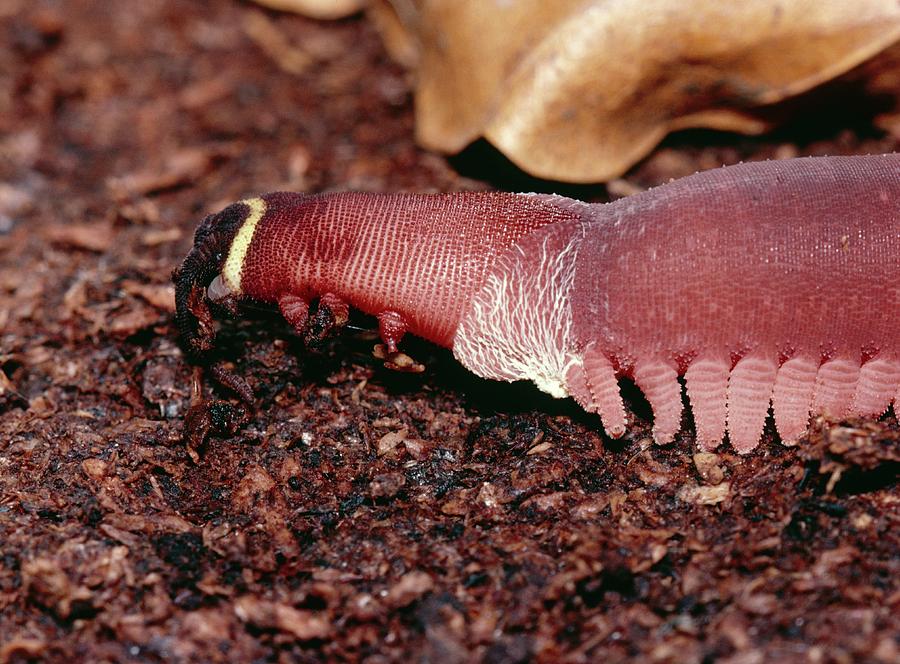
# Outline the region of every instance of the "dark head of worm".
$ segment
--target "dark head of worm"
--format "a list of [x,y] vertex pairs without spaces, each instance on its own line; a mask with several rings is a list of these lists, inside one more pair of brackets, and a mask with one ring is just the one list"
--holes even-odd
[[173,273],[176,309],[175,321],[184,350],[193,363],[206,364],[215,334],[212,317],[206,295],[209,284],[220,271],[232,240],[249,213],[249,207],[243,203],[234,203],[220,212],[209,215],[201,222],[195,234],[193,247],[182,263]]

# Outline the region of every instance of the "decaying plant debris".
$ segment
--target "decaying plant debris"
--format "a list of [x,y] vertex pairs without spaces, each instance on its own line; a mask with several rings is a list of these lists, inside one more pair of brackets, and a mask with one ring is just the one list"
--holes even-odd
[[[249,426],[233,439],[212,438],[194,464],[181,438],[192,373],[175,341],[168,279],[201,215],[237,198],[272,189],[456,190],[487,187],[414,146],[411,95],[405,72],[384,54],[379,36],[362,17],[322,24],[231,2],[37,3],[15,0],[0,10],[0,661],[442,661],[897,661],[900,606],[897,478],[900,431],[895,418],[818,425],[802,447],[784,449],[770,435],[753,457],[697,453],[689,435],[666,449],[648,445],[647,409],[633,396],[636,433],[618,444],[599,438],[597,424],[572,404],[542,398],[527,386],[487,384],[470,377],[447,355],[421,343],[405,349],[427,367],[422,374],[392,374],[371,356],[372,338],[358,329],[309,355],[274,314],[252,309],[224,327],[219,338],[240,372],[252,378],[261,406]],[[701,136],[670,142],[609,190],[622,193],[720,163],[800,153],[886,152],[898,144],[861,115],[854,122],[794,126],[770,141]],[[464,174],[482,173],[469,158],[455,164]],[[598,187],[578,194],[602,199],[608,192]],[[519,180],[521,189],[541,189],[546,183]]]
[[[713,0],[542,1],[488,2],[481,0],[371,0],[366,5],[393,56],[416,72],[416,132],[422,146],[453,154],[483,136],[520,167],[536,176],[560,181],[595,182],[617,177],[652,150],[670,132],[691,126],[753,134],[765,131],[791,111],[777,104],[846,72],[900,41],[900,7],[892,0],[860,0],[852,3],[809,0],[770,0],[728,4]],[[860,86],[878,89],[877,75],[891,66],[886,58],[848,77]],[[274,0],[281,7],[317,16],[330,0]],[[806,112],[820,112],[819,104],[808,102]],[[357,10],[362,3],[354,3],[343,11]]]

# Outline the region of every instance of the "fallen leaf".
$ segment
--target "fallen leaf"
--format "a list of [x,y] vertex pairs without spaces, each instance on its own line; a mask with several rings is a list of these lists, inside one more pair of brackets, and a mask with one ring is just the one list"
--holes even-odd
[[125,292],[139,297],[157,309],[170,312],[175,310],[174,291],[174,287],[169,284],[143,284],[131,280],[127,280],[122,283],[122,288]]
[[112,246],[115,236],[108,224],[102,223],[62,223],[48,225],[44,231],[46,239],[55,244],[101,253],[106,251]]
[[323,19],[332,19],[341,18],[360,10],[366,5],[367,0],[257,0],[258,3],[272,9],[296,12],[312,18]]
[[326,638],[331,632],[331,625],[329,620],[325,617],[310,611],[296,609],[286,604],[263,600],[252,596],[245,596],[236,600],[234,607],[235,614],[242,621],[264,629],[276,629],[289,634],[302,641]]
[[156,324],[160,318],[160,314],[156,311],[145,306],[137,306],[137,307],[125,309],[121,313],[117,313],[104,323],[104,327],[105,331],[114,336],[122,338],[127,337],[141,330]]
[[730,482],[723,482],[714,486],[699,486],[692,483],[686,484],[679,489],[676,495],[678,499],[684,502],[693,503],[699,505],[714,505],[723,502],[729,498],[730,494]]
[[3,644],[0,648],[0,663],[5,664],[9,662],[22,661],[38,661],[50,645],[42,639],[21,637],[18,636]]
[[397,431],[391,431],[383,435],[379,440],[377,446],[377,452],[378,456],[383,456],[394,450],[399,444],[401,442],[405,440],[408,434],[408,429],[404,428]]
[[210,169],[214,157],[226,151],[219,146],[211,147],[191,147],[183,148],[170,154],[159,167],[150,167],[118,177],[112,177],[107,182],[107,188],[116,200],[126,200],[134,196],[154,193],[196,181]]
[[274,21],[261,12],[254,11],[246,14],[243,23],[244,33],[273,61],[284,71],[291,74],[298,75],[306,71],[314,62],[313,57],[301,47],[293,45],[289,39]]
[[398,608],[406,606],[433,589],[434,583],[430,575],[421,571],[411,571],[403,576],[388,592],[386,599],[387,603],[394,608]]
[[64,571],[58,565],[57,561],[49,557],[42,557],[23,563],[21,571],[22,583],[23,588],[27,589],[29,599],[33,602],[51,610],[60,618],[64,620],[70,616],[74,608],[79,606],[92,608],[93,594],[86,588],[73,582]]
[[[603,181],[619,176],[653,149],[667,133],[691,126],[754,134],[770,127],[764,108],[810,89],[857,66],[900,40],[900,5],[894,0],[859,0],[855,2],[821,2],[817,0],[761,0],[743,3],[672,0],[578,0],[494,2],[479,0],[372,0],[370,14],[384,36],[386,45],[398,60],[416,69],[416,131],[419,142],[429,149],[455,153],[484,136],[520,167],[535,176],[575,182]],[[285,2],[278,4],[312,15],[308,2]]]
[[717,454],[706,452],[698,452],[693,455],[694,464],[700,477],[709,485],[717,485],[721,483],[724,478],[724,472],[718,464],[720,459]]

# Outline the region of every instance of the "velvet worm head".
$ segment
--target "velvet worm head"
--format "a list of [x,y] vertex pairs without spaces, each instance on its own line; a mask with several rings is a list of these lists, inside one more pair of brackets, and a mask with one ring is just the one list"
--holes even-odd
[[[342,193],[314,195],[275,193],[237,203],[201,222],[193,248],[175,274],[178,328],[187,351],[200,363],[212,347],[213,334],[207,301],[247,299],[276,303],[292,326],[307,335],[342,324],[349,306],[377,316],[387,352],[393,354],[407,331],[452,349],[456,357],[477,375],[507,381],[527,379],[555,397],[571,397],[600,417],[609,436],[622,436],[628,423],[616,380],[627,375],[641,388],[653,409],[656,442],[670,442],[681,427],[683,397],[678,377],[683,375],[700,445],[711,450],[727,436],[740,453],[757,446],[771,404],[781,439],[791,444],[804,435],[811,413],[839,417],[883,414],[900,390],[900,155],[893,155],[807,158],[737,165],[700,173],[609,204],[587,204],[554,195],[473,193],[435,195]],[[311,316],[309,304],[318,297],[320,310]]]

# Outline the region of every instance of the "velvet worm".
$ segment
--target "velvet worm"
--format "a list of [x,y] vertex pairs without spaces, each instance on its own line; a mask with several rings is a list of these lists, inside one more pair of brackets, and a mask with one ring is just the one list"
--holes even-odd
[[882,414],[900,394],[900,154],[870,156],[803,158],[736,165],[700,173],[609,204],[589,204],[550,194],[468,193],[430,195],[346,193],[318,194],[273,193],[239,202],[201,221],[193,248],[174,274],[178,328],[188,354],[201,364],[214,343],[208,300],[230,302],[246,298],[275,304],[298,332],[308,326],[312,299],[339,325],[351,306],[377,316],[386,349],[392,354],[407,331],[451,349],[460,362],[479,376],[508,381],[527,379],[555,397],[572,397],[587,410],[598,414],[609,437],[622,436],[628,422],[617,379],[629,376],[644,393],[654,412],[653,436],[658,443],[669,443],[681,428],[683,401],[679,376],[683,376],[700,446],[713,450],[727,434],[735,450],[744,454],[758,445],[770,405],[781,440],[792,444],[805,434],[811,413],[837,418]]

